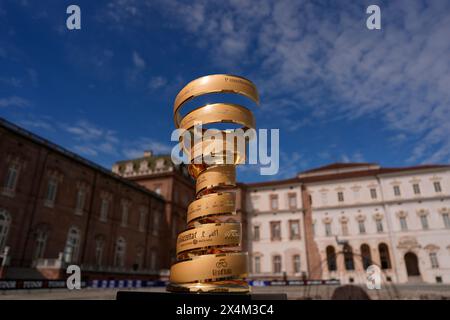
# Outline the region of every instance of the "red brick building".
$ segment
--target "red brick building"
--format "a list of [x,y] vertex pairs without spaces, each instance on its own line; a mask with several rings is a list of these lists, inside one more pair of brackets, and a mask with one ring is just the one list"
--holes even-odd
[[154,278],[159,277],[159,270],[169,268],[170,262],[166,251],[170,241],[168,225],[169,221],[165,215],[165,202],[162,196],[103,168],[10,123],[0,118],[0,278],[59,278],[64,276],[65,268],[68,264],[76,264],[81,266],[82,276],[99,279],[106,278]]
[[167,246],[162,254],[166,255],[163,259],[168,259],[171,263],[175,261],[176,253],[175,251],[177,234],[186,228],[186,217],[188,205],[195,199],[195,183],[187,171],[186,166],[182,165],[174,165],[171,159],[170,155],[153,155],[151,151],[146,151],[141,158],[119,161],[113,165],[112,171],[128,180],[135,182],[152,191],[163,196],[165,200],[165,219],[164,223],[171,227],[167,231]]

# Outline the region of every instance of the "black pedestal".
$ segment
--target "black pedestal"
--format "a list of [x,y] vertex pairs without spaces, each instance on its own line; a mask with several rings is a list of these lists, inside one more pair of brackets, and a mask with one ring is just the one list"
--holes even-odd
[[260,300],[287,300],[287,294],[256,294],[210,293],[204,293],[200,294],[194,293],[185,293],[153,292],[120,291],[117,294],[116,299],[122,301],[149,301],[153,302],[157,301],[178,302],[213,302],[236,301],[243,301],[241,302]]

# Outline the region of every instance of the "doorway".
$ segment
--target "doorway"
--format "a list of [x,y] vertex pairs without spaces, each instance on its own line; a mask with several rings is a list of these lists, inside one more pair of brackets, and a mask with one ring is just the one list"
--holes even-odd
[[407,252],[404,257],[407,273],[408,277],[415,277],[420,276],[420,272],[419,268],[417,255],[411,252]]

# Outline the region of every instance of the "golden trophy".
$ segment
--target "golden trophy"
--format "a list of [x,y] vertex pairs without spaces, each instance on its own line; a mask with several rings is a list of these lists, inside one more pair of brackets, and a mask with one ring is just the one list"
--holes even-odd
[[[221,292],[232,293],[250,293],[250,287],[245,279],[248,275],[248,254],[241,251],[242,227],[236,213],[236,197],[234,190],[236,183],[236,166],[245,163],[246,156],[244,135],[256,128],[252,112],[239,104],[223,103],[206,104],[189,112],[183,117],[180,112],[187,102],[204,95],[214,93],[229,93],[245,96],[259,105],[259,97],[255,85],[247,79],[238,76],[218,74],[201,77],[188,83],[177,95],[174,104],[174,119],[176,128],[185,130],[191,138],[198,125],[208,125],[222,123],[228,123],[241,126],[240,128],[223,130],[202,128],[199,133],[202,139],[196,142],[190,139],[180,138],[180,146],[186,153],[189,162],[188,167],[190,175],[196,180],[196,199],[189,205],[187,215],[187,229],[178,235],[176,247],[177,262],[171,266],[167,291],[205,293]],[[244,142],[244,148],[239,148],[235,138]],[[228,139],[228,135],[234,135],[234,139]],[[208,133],[214,138],[206,139]]]

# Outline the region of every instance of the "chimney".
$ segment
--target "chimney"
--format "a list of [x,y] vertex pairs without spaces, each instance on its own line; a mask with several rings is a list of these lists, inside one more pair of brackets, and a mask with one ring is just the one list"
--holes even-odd
[[145,150],[144,153],[144,157],[151,157],[152,155],[152,151],[150,150]]

